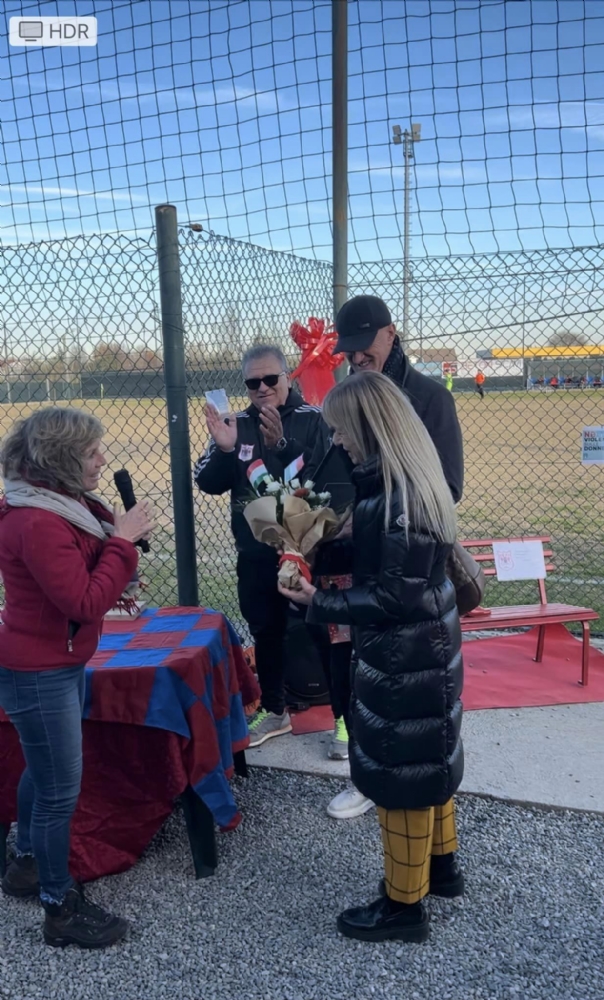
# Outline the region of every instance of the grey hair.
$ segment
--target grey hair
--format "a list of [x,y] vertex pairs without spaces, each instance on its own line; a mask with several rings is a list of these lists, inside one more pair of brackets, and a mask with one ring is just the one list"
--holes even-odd
[[277,359],[277,360],[282,367],[283,371],[288,371],[288,364],[283,352],[278,346],[267,344],[256,344],[244,352],[242,360],[242,370],[245,376],[246,367],[251,363],[267,356],[271,356]]
[[38,483],[52,490],[64,490],[71,495],[78,496],[83,493],[83,461],[86,451],[102,438],[104,432],[101,422],[92,414],[74,407],[47,407],[36,411],[26,418],[16,422],[0,445],[0,466],[5,480],[23,479],[31,483]]

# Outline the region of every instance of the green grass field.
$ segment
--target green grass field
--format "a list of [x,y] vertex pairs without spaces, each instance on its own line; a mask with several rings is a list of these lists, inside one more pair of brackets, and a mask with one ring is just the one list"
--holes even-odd
[[[459,510],[461,536],[474,538],[523,534],[551,534],[557,570],[547,588],[551,599],[589,605],[604,614],[604,525],[604,468],[580,466],[581,427],[604,424],[604,393],[594,390],[558,393],[487,392],[484,402],[472,393],[455,395],[464,436],[466,484]],[[131,471],[138,496],[148,495],[158,509],[159,529],[149,556],[142,559],[143,574],[148,580],[148,599],[153,603],[173,603],[176,599],[172,506],[166,419],[163,400],[107,400],[76,403],[95,413],[106,427],[106,448],[109,468],[102,487],[108,500],[115,496],[110,472],[125,466]],[[195,494],[201,600],[208,605],[219,607],[238,620],[233,553],[229,524],[228,498],[208,498]],[[521,603],[535,600],[536,584],[491,584],[487,592],[487,603]],[[194,461],[207,445],[202,399],[190,400],[191,450]],[[15,404],[0,406],[0,428],[4,434],[16,418],[32,410],[32,405]],[[232,399],[233,409],[241,408],[245,401]]]

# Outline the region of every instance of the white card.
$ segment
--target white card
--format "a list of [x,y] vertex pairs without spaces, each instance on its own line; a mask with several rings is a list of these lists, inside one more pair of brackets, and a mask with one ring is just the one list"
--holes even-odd
[[227,395],[225,390],[221,388],[216,390],[210,390],[205,392],[205,397],[208,403],[214,406],[220,415],[224,415],[228,414],[230,409]]
[[493,543],[493,552],[497,577],[499,581],[537,580],[545,579],[546,575],[545,562],[542,543],[538,541],[502,541]]

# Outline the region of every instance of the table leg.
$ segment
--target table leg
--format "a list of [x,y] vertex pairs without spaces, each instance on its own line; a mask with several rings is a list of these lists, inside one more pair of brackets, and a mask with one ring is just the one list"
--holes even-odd
[[3,877],[6,871],[6,842],[9,831],[9,827],[0,823],[0,877]]
[[210,811],[190,785],[182,795],[181,799],[195,872],[197,879],[213,875],[217,866],[217,854],[214,819]]
[[235,773],[239,776],[247,778],[248,776],[248,769],[244,750],[234,753],[234,767]]

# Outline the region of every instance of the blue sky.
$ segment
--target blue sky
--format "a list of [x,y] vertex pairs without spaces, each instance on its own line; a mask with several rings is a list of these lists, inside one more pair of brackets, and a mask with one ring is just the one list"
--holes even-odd
[[[328,260],[331,252],[331,4],[325,0],[189,0],[40,2],[5,0],[6,28],[0,40],[4,164],[1,168],[0,240],[11,243],[104,231],[149,230],[155,205],[167,201],[177,204],[180,222],[197,221],[213,231],[270,247]],[[422,123],[422,141],[415,148],[412,251],[415,256],[579,246],[604,242],[604,3],[594,0],[350,0],[349,125],[350,261],[401,257],[403,153],[390,142],[392,124]],[[98,48],[9,49],[7,20],[14,14],[73,14],[95,14],[100,22]]]

